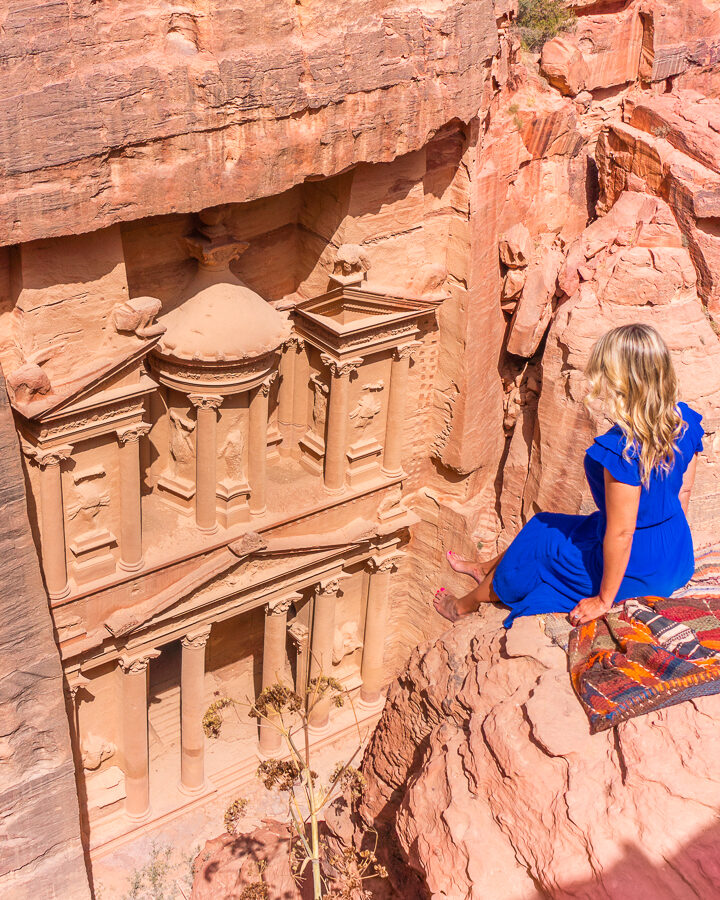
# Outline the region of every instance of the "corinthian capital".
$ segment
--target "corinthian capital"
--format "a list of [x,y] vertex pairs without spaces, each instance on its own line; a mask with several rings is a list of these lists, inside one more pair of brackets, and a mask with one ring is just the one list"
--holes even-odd
[[265,612],[267,616],[277,616],[286,615],[295,600],[300,599],[302,595],[298,593],[294,593],[284,597],[269,601],[265,607]]
[[206,626],[195,629],[181,638],[181,644],[183,647],[197,649],[206,646],[211,630],[211,626]]
[[212,409],[217,410],[222,404],[224,398],[217,395],[191,394],[187,397],[193,405],[198,409]]
[[277,376],[277,372],[272,372],[258,387],[258,391],[265,396],[269,396],[270,389],[273,382]]
[[394,351],[394,358],[398,360],[408,358],[412,358],[421,346],[421,341],[414,341],[398,346]]
[[362,357],[358,357],[346,360],[339,361],[322,352],[321,357],[322,363],[329,368],[333,377],[341,377],[349,375],[363,364],[364,360]]
[[391,572],[397,569],[402,554],[395,554],[391,556],[383,557],[372,556],[368,560],[368,566],[371,572]]
[[23,451],[25,455],[34,460],[36,464],[43,468],[50,466],[59,465],[71,455],[73,447],[70,445],[66,445],[44,448],[23,442]]
[[340,583],[350,577],[352,576],[346,573],[340,573],[340,574],[328,577],[319,581],[315,588],[315,592],[316,596],[326,594],[337,594],[340,589]]
[[121,444],[125,444],[129,442],[137,442],[140,438],[148,433],[151,427],[150,423],[139,422],[117,430],[116,433],[118,439]]
[[286,350],[292,350],[301,351],[304,347],[305,343],[304,339],[300,336],[296,334],[292,334],[285,343]]
[[146,670],[149,663],[150,659],[156,658],[160,655],[160,651],[156,649],[150,649],[139,652],[136,654],[126,652],[120,655],[118,659],[118,664],[126,674],[137,674]]

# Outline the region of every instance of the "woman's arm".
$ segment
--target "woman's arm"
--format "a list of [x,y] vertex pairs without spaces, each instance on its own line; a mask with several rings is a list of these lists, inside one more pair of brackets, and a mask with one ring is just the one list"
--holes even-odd
[[571,612],[570,619],[573,624],[584,624],[606,613],[612,606],[625,574],[631,551],[636,524],[641,490],[640,486],[629,485],[616,480],[606,469],[604,474],[607,524],[603,542],[603,576],[598,596],[583,599]]
[[679,497],[683,512],[687,515],[690,498],[695,479],[697,464],[697,458],[698,454],[695,454],[692,459],[684,475],[681,489],[679,493]]

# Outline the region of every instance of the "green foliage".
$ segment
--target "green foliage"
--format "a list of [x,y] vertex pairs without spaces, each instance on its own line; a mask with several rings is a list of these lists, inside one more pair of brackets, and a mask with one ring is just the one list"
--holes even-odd
[[517,20],[517,27],[522,39],[524,47],[533,52],[539,52],[544,44],[561,32],[569,30],[575,21],[575,14],[565,6],[564,0],[519,0],[519,8]]

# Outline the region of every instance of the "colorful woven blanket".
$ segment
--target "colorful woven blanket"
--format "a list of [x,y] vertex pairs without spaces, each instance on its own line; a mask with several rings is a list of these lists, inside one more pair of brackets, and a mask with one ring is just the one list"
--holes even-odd
[[628,600],[604,617],[573,630],[569,637],[568,652],[572,684],[589,718],[591,734],[602,731],[630,718],[696,697],[720,692],[720,554],[715,550],[698,557],[696,574],[689,585],[669,598],[647,597]]

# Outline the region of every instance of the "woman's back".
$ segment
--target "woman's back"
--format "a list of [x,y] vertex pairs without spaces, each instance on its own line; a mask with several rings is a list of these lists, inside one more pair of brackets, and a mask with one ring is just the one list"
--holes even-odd
[[628,460],[622,455],[626,445],[625,436],[618,425],[613,426],[609,431],[598,437],[587,451],[585,459],[585,472],[594,499],[602,516],[605,517],[605,498],[604,469],[608,470],[612,476],[623,483],[642,487],[639,504],[636,528],[643,529],[661,524],[675,516],[683,513],[679,497],[684,475],[694,455],[702,450],[702,416],[682,401],[678,407],[686,426],[681,437],[677,440],[675,456],[670,472],[652,471],[648,486],[642,486],[638,455],[632,451]]

